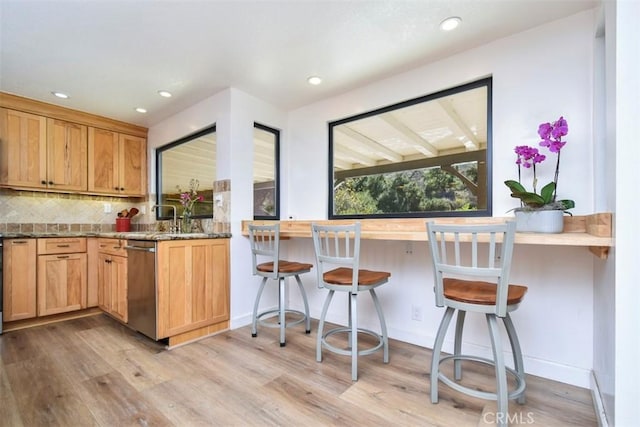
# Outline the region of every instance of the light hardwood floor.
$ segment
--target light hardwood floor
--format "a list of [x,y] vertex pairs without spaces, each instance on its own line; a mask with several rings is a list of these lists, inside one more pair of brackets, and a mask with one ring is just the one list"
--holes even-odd
[[[252,337],[248,326],[170,350],[128,329],[105,315],[98,315],[3,334],[0,338],[0,426],[7,426],[147,426],[325,426],[475,426],[489,424],[494,420],[495,403],[465,396],[441,385],[440,404],[431,405],[428,392],[430,350],[390,339],[390,364],[382,364],[382,353],[359,358],[359,381],[351,382],[349,358],[325,352],[322,364],[315,361],[316,322],[312,322],[312,334],[305,335],[303,326],[287,329],[287,347],[279,347],[277,329],[260,328],[257,339]],[[512,425],[565,426],[597,426],[590,391],[528,375],[527,403],[521,406],[512,401],[509,406]],[[493,373],[489,367],[464,365],[464,383],[486,388],[493,385]]]

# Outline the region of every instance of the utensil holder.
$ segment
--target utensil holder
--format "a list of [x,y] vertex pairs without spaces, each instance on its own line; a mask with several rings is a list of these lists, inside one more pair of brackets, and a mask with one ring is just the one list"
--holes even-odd
[[129,232],[130,230],[131,223],[130,218],[116,218],[116,232]]

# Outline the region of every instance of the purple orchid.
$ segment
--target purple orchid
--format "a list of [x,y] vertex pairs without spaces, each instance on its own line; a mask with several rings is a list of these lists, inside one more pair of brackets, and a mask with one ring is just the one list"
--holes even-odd
[[[535,209],[545,208],[566,210],[574,207],[575,203],[571,200],[556,200],[556,195],[559,171],[560,153],[566,142],[561,139],[568,134],[568,122],[561,116],[558,120],[552,123],[541,123],[538,128],[538,133],[542,140],[538,145],[548,148],[550,152],[557,154],[554,180],[542,188],[540,194],[537,193],[537,185],[536,164],[542,163],[546,158],[537,148],[526,146],[516,146],[514,150],[517,156],[516,163],[518,167],[518,181],[508,180],[504,182],[512,192],[511,196],[521,200],[522,206]],[[529,193],[521,183],[521,167],[533,170],[533,191]]]

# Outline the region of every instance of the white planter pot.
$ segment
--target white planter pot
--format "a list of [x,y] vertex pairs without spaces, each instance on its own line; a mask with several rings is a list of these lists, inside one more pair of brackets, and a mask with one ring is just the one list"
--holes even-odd
[[538,211],[515,211],[516,223],[516,231],[521,232],[554,233],[561,233],[563,230],[563,216],[564,212],[561,210],[542,210]]

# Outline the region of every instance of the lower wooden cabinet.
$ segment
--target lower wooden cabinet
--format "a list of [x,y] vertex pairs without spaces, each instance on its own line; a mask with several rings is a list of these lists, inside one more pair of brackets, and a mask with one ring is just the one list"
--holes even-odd
[[179,240],[158,242],[157,261],[158,334],[159,338],[172,336],[229,320],[230,307],[229,288],[229,239],[203,239],[201,240]]
[[98,306],[103,310],[112,316],[125,323],[128,321],[127,291],[127,254],[124,246],[126,241],[115,239],[101,239],[98,239],[97,275],[98,285]]
[[38,316],[43,316],[79,310],[87,307],[87,265],[86,238],[55,238],[37,239],[37,251],[38,255],[37,266],[37,310]]
[[36,272],[36,239],[5,239],[3,249],[3,317],[5,322],[34,318],[37,314],[36,293],[37,289]]

